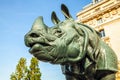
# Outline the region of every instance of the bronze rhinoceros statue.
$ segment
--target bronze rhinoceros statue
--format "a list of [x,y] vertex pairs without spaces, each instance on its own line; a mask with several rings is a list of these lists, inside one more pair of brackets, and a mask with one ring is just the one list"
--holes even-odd
[[102,41],[99,33],[95,30],[93,28],[81,23],[76,22],[72,17],[69,12],[68,8],[63,4],[62,3],[61,8],[63,15],[64,13],[65,19],[64,21],[60,21],[57,16],[55,12],[52,12],[51,18],[54,25],[53,27],[49,27],[45,24],[44,24],[42,16],[38,17],[35,21],[33,25],[31,30],[25,35],[25,42],[26,46],[30,47],[30,48],[29,52],[40,60],[40,61],[49,62],[53,64],[59,64],[61,65],[63,74],[65,74],[66,78],[66,80],[115,80],[115,74],[117,71],[117,58],[115,53],[106,43]]

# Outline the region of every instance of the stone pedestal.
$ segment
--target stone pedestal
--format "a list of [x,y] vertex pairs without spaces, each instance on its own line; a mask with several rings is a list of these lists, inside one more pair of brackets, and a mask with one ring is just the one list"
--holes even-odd
[[120,80],[120,60],[118,63],[118,69],[119,69],[116,75],[116,80]]

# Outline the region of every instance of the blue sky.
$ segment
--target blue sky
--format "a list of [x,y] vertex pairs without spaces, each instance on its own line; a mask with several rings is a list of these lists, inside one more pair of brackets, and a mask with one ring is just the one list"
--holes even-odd
[[[83,7],[91,2],[93,0],[0,0],[0,80],[10,80],[10,74],[15,71],[15,68],[20,58],[23,57],[27,59],[27,63],[28,65],[31,58],[33,56],[29,54],[28,49],[24,44],[24,36],[30,29],[35,19],[39,16],[43,16],[44,20],[44,21],[48,26],[52,26],[53,25],[51,21],[51,12],[54,11],[55,11],[61,20],[64,20],[64,16],[62,14],[60,9],[60,5],[63,3],[69,8],[70,12],[74,19],[76,19],[76,15],[82,8]],[[59,65],[52,65],[48,63],[46,63],[40,62],[39,66],[41,70],[42,76],[42,80],[65,80],[64,76],[61,71]]]

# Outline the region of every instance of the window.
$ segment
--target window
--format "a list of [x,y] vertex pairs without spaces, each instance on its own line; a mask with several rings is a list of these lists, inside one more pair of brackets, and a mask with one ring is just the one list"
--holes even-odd
[[98,18],[100,19],[97,19],[97,23],[99,24],[103,23],[103,19],[102,18]]
[[101,37],[105,37],[105,33],[104,29],[100,31],[100,35]]
[[95,3],[102,1],[100,0],[95,0]]
[[94,4],[99,2],[103,0],[93,0],[93,2]]

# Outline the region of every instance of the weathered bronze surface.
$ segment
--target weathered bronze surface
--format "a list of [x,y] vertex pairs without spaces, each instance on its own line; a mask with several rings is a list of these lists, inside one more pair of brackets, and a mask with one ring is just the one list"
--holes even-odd
[[25,42],[26,46],[30,47],[30,48],[29,52],[40,60],[42,61],[49,62],[53,64],[59,64],[61,65],[63,74],[65,74],[66,78],[66,80],[115,80],[115,74],[117,71],[117,58],[114,52],[107,44],[102,41],[100,37],[98,32],[97,32],[92,28],[88,26],[78,22],[74,21],[69,12],[68,8],[63,4],[62,3],[61,8],[62,12],[65,17],[65,19],[64,21],[60,21],[56,15],[55,11],[54,13],[53,11],[51,17],[53,23],[56,24],[52,27],[46,27],[48,26],[44,24],[42,16],[38,17],[35,21],[33,25],[31,30],[25,35]]

